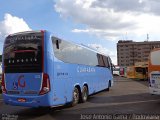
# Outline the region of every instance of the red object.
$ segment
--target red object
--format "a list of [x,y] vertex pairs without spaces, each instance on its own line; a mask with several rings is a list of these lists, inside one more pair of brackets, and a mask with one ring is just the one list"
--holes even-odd
[[1,89],[2,87],[2,93],[7,93],[6,86],[5,86],[4,73],[2,75],[2,84]]
[[20,75],[22,76],[19,76],[18,81],[18,86],[19,86],[23,88],[26,86],[26,82],[24,81],[22,85],[21,82],[21,81],[24,77],[24,75]]
[[35,52],[37,50],[17,50],[12,52],[17,53],[31,52]]
[[120,75],[124,75],[124,69],[122,68],[120,68]]
[[26,102],[26,99],[24,98],[18,98],[17,101],[20,102]]
[[50,90],[50,82],[49,75],[45,73],[43,73],[43,75],[42,86],[39,94],[42,95],[48,93]]

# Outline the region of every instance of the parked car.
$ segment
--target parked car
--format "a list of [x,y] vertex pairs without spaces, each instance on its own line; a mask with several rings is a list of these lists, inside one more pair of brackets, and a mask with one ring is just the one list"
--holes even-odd
[[120,74],[120,67],[119,66],[115,66],[115,68],[113,68],[113,75],[115,76],[119,76]]

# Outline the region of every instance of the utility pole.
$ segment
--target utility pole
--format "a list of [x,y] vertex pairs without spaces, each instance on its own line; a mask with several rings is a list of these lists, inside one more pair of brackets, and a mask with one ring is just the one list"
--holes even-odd
[[147,41],[149,41],[149,34],[147,34]]

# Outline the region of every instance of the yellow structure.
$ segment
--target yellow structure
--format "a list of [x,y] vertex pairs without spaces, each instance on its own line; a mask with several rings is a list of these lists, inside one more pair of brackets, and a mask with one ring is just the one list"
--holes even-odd
[[135,77],[135,66],[128,66],[127,69],[127,78],[131,78],[134,79]]
[[127,67],[127,78],[138,79],[147,79],[148,77],[148,62],[136,62],[134,66],[131,66]]
[[136,78],[139,79],[148,79],[148,62],[138,62],[136,63],[135,64],[136,74]]

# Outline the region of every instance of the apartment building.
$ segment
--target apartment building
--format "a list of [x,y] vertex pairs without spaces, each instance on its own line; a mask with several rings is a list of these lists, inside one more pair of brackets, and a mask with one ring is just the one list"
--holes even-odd
[[149,55],[150,51],[154,48],[159,48],[160,46],[160,41],[149,41],[139,42],[135,42],[131,40],[119,40],[117,44],[117,62],[119,66],[131,66],[135,64],[137,62],[147,62],[148,60]]

